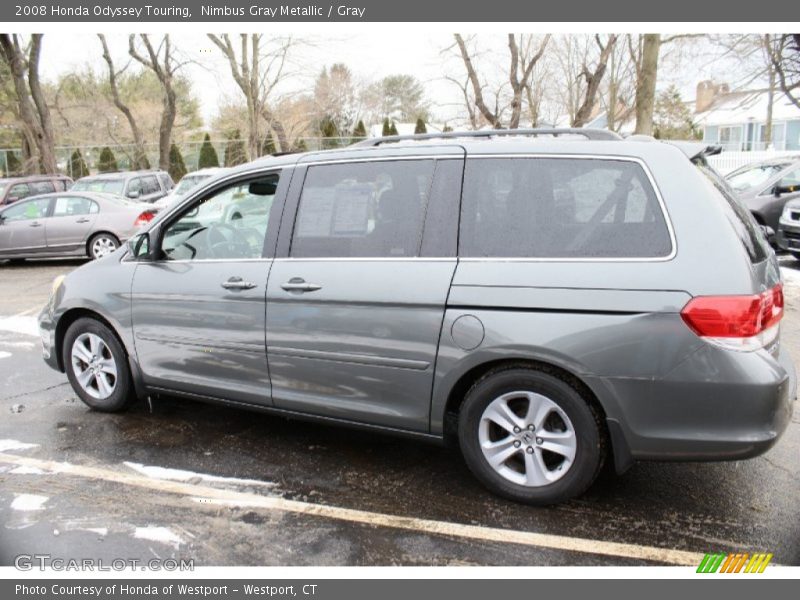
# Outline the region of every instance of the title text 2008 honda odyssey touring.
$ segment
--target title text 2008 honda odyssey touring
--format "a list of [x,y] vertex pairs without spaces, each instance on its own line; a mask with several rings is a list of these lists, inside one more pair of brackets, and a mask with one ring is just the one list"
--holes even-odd
[[40,321],[45,361],[67,374],[77,394],[94,409],[116,412],[137,396],[164,393],[440,440],[457,438],[468,465],[480,481],[500,495],[530,503],[558,502],[584,492],[608,459],[621,471],[637,459],[718,460],[749,458],[770,449],[788,424],[795,395],[794,367],[779,338],[783,299],[778,263],[751,216],[706,164],[701,145],[678,146],[646,139],[622,140],[610,132],[585,130],[537,130],[384,138],[339,150],[265,158],[214,178],[159,216],[125,248],[58,279]]

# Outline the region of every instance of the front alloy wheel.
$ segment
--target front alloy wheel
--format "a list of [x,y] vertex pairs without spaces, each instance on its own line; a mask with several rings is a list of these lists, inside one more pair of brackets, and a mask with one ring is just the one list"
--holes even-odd
[[103,340],[98,335],[91,333],[82,333],[74,341],[71,354],[71,363],[77,382],[86,393],[92,397],[101,400],[106,399],[113,394],[118,379],[116,362],[110,350]]
[[85,404],[97,410],[108,412],[119,411],[135,398],[132,379],[125,351],[115,333],[105,324],[96,319],[85,317],[77,320],[69,326],[65,334],[61,354],[66,372],[73,389]]

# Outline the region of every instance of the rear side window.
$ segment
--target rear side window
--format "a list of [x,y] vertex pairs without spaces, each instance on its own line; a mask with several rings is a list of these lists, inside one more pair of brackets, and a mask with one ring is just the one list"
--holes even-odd
[[30,184],[31,189],[33,194],[40,194],[51,193],[55,191],[53,183],[49,181],[42,181],[36,182]]
[[359,257],[413,257],[419,254],[423,221],[434,170],[434,160],[413,160],[409,161],[388,161],[312,166],[308,170],[299,204],[290,253],[292,257],[336,258]]
[[56,198],[52,216],[56,217],[65,216],[74,216],[92,214],[99,212],[98,204],[84,197],[72,196],[61,196]]
[[752,263],[760,263],[768,257],[768,243],[760,228],[748,208],[737,199],[733,191],[723,178],[706,163],[704,156],[693,161],[704,175],[714,196],[719,200],[728,220],[732,226],[740,240]]
[[665,217],[655,192],[643,169],[638,163],[623,160],[564,158],[467,159],[462,207],[459,255],[466,257],[598,258],[655,258],[668,256],[673,250]]
[[161,190],[157,179],[155,175],[150,175],[142,178],[142,194],[147,195],[160,192]]

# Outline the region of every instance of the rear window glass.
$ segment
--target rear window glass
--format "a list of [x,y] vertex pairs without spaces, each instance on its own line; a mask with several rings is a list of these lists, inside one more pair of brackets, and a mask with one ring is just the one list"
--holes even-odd
[[79,179],[72,187],[70,191],[86,191],[116,194],[122,194],[124,186],[124,178],[108,178],[88,179]]
[[693,161],[705,176],[705,180],[710,184],[708,188],[715,192],[713,195],[719,200],[728,220],[737,234],[752,263],[762,262],[769,256],[768,243],[760,227],[747,207],[737,199],[734,192],[724,179],[708,165],[704,158]]
[[467,159],[463,197],[459,255],[467,257],[594,258],[655,258],[668,256],[672,250],[670,235],[660,203],[642,167],[636,162],[606,159],[552,158]]

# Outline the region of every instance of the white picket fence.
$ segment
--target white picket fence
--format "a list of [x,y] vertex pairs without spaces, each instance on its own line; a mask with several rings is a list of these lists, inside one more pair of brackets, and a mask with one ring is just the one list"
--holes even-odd
[[724,151],[720,154],[708,158],[708,162],[720,173],[724,175],[740,167],[748,164],[785,156],[792,156],[800,158],[800,152],[768,150],[766,151]]

